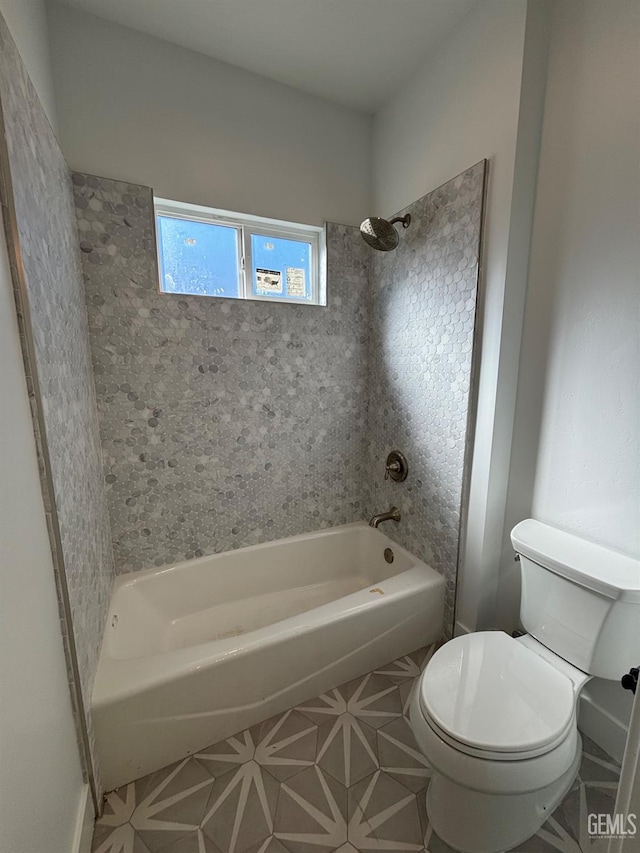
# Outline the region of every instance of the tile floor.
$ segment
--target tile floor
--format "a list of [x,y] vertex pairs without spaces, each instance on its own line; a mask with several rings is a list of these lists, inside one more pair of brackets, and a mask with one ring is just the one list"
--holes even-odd
[[[448,853],[449,848],[432,833],[426,817],[425,796],[430,771],[414,740],[408,722],[409,697],[413,683],[433,653],[433,646],[405,657],[208,748],[199,753],[108,794],[104,815],[96,824],[93,853],[338,853],[414,851],[418,853]],[[587,812],[613,812],[619,767],[586,738],[579,777],[568,795],[538,833],[518,849],[520,853],[600,853],[607,845],[587,837]]]

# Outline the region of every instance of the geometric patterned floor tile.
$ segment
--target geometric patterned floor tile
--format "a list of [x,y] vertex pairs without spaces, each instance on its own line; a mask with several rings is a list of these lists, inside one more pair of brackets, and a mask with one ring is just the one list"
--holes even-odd
[[149,790],[141,803],[135,809],[130,822],[150,851],[156,853],[170,842],[196,830],[200,825],[211,788],[211,780],[201,766],[195,760],[187,759],[175,768],[173,772],[158,784],[156,789]]
[[417,680],[429,662],[438,644],[420,649],[375,671],[375,673],[387,676],[398,684],[402,708],[402,712],[405,717],[409,718],[410,703]]
[[313,764],[315,760],[316,751],[317,727],[295,710],[290,710],[196,754],[195,758],[214,776],[219,776],[231,769],[252,760],[268,770],[271,775],[281,781]]
[[383,771],[377,770],[369,777],[361,781],[349,789],[349,826],[348,835],[350,843],[359,851],[380,850],[398,851],[403,850],[420,852],[423,848],[423,837],[416,795]]
[[223,853],[242,853],[253,845],[261,844],[273,833],[275,812],[279,793],[279,782],[255,761],[251,760],[217,778],[213,784],[202,822],[202,831]]
[[293,709],[251,729],[256,742],[256,751],[255,760],[281,782],[315,763],[318,728],[301,714]]
[[274,834],[291,853],[318,853],[318,851],[332,851],[347,842],[347,789],[317,765],[314,766],[282,783],[276,816]]
[[402,714],[408,721],[410,712],[410,706],[414,692],[417,688],[418,681],[409,681],[399,684],[398,687],[402,709]]
[[518,846],[516,853],[606,853],[609,840],[602,838],[591,838],[588,833],[588,813],[614,813],[620,767],[588,738],[583,735],[583,755],[577,779],[569,792],[535,836]]
[[347,710],[357,718],[362,720],[374,728],[379,728],[402,713],[402,705],[399,691],[392,677],[379,674],[374,672],[368,674],[345,685],[343,689],[347,698]]
[[247,850],[246,853],[289,853],[289,852],[280,841],[273,836],[271,836],[258,845],[254,845]]
[[222,851],[213,844],[199,828],[196,832],[192,832],[165,847],[161,847],[161,853],[222,853]]
[[[557,853],[561,851],[565,853],[585,853],[589,848],[582,848],[576,840],[560,826],[559,822],[552,817],[548,820],[540,831],[517,848],[518,853]],[[604,851],[609,843],[605,842]]]
[[146,847],[131,825],[127,823],[114,829],[109,829],[96,827],[94,834],[92,845],[92,850],[95,853],[150,853],[149,849]]
[[381,769],[416,793],[425,789],[430,776],[430,769],[427,761],[418,748],[409,722],[406,717],[400,716],[377,731],[378,754]]
[[373,728],[377,728],[394,719],[402,713],[402,703],[397,685],[390,677],[374,673],[370,673],[364,676],[300,705],[297,710],[319,726],[329,718],[334,718],[349,712],[353,717],[366,723]]
[[202,751],[194,754],[194,758],[215,778],[224,774],[254,759],[255,751],[255,745],[250,730],[245,730],[223,741],[216,743]]
[[[95,825],[92,853],[375,853],[411,851],[418,853],[453,853],[429,826],[425,799],[431,771],[416,745],[408,720],[409,701],[417,679],[433,654],[433,646],[403,657],[191,756],[107,795],[103,817]],[[511,853],[604,853],[603,839],[588,838],[587,813],[613,811],[619,773],[618,765],[588,739],[583,737],[583,758],[576,783],[539,832]]]
[[400,684],[408,680],[412,681],[422,673],[437,647],[437,643],[430,646],[422,648],[410,654],[388,664],[374,671],[375,674],[385,675],[397,683]]
[[[457,853],[450,846],[446,844],[433,833],[431,829],[427,828],[424,839],[426,853]],[[538,851],[538,853],[542,853],[542,851]]]
[[376,737],[376,731],[349,713],[344,713],[333,719],[329,720],[318,728],[318,745],[316,757],[316,763],[346,787],[354,784],[378,768],[378,761]]
[[[97,821],[93,847],[95,853],[142,853],[154,853],[178,839],[197,830],[200,824],[213,780],[195,760],[188,758],[152,775],[152,783],[148,778],[141,783],[134,782],[108,795],[103,816]],[[103,831],[115,827],[110,833]]]

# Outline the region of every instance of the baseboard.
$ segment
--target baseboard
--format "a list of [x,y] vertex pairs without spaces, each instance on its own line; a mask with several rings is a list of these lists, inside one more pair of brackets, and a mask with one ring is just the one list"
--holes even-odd
[[627,736],[627,726],[600,705],[587,692],[580,695],[578,711],[578,724],[581,731],[616,761],[621,763],[624,754]]
[[94,813],[93,802],[88,784],[86,784],[83,789],[78,809],[76,829],[72,853],[90,853],[91,849],[94,825]]

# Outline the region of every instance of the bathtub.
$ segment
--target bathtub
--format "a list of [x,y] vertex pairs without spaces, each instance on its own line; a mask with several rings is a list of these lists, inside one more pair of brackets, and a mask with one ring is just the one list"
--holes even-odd
[[92,716],[103,784],[108,791],[167,765],[437,639],[442,635],[445,581],[439,574],[381,533],[360,522],[117,578],[110,607],[92,701]]

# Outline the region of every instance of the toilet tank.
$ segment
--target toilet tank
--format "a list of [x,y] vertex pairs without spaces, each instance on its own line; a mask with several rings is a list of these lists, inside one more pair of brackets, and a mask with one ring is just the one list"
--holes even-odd
[[511,538],[514,549],[520,556],[522,586],[520,615],[523,626],[538,641],[585,673],[607,679],[618,679],[631,668],[640,664],[640,561],[597,545],[532,519],[527,519],[512,529]]

